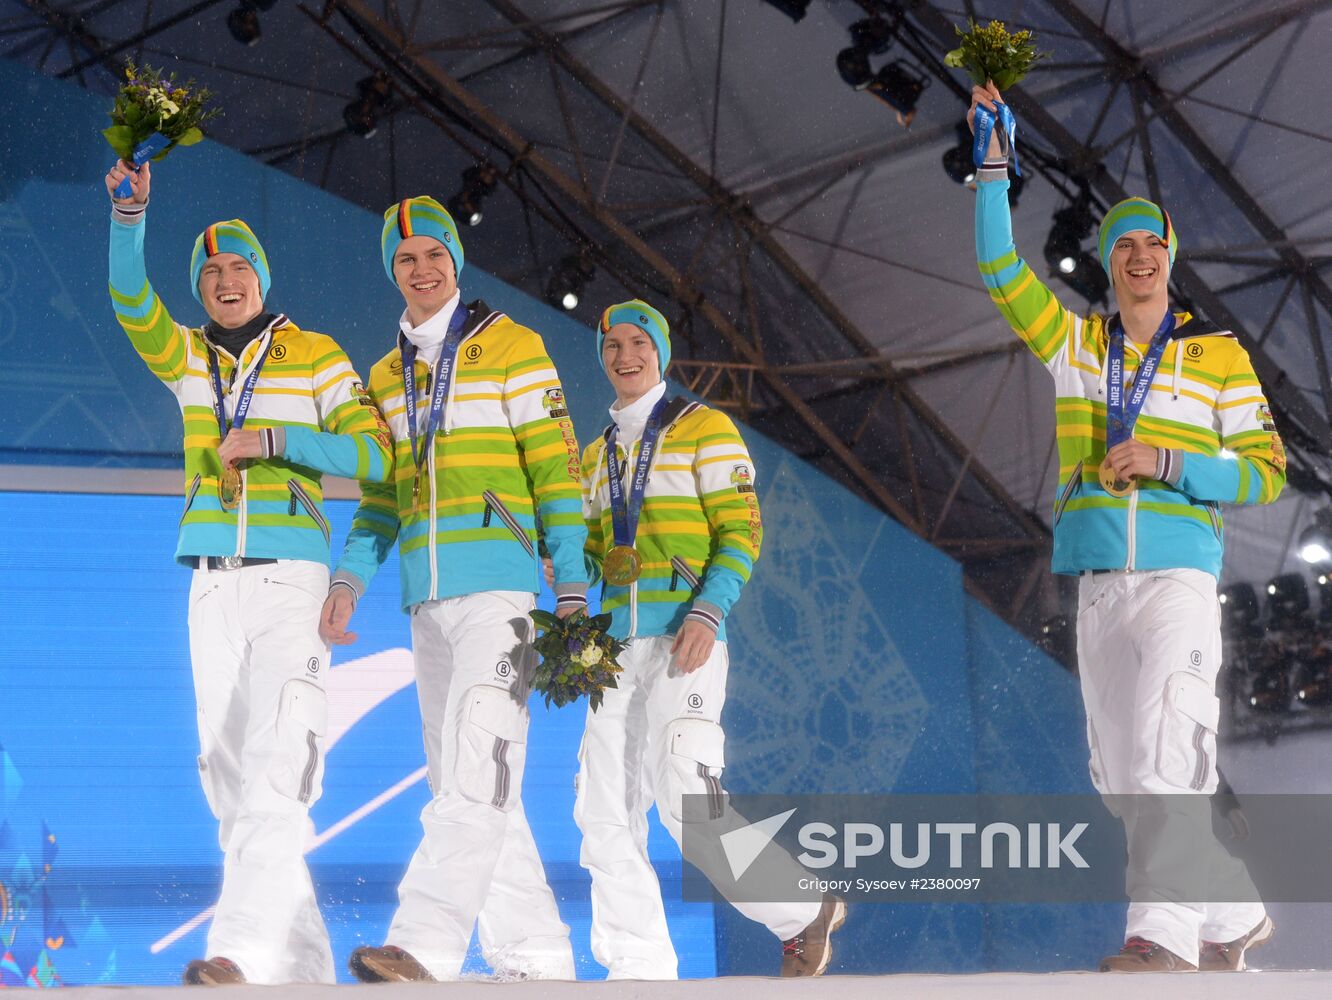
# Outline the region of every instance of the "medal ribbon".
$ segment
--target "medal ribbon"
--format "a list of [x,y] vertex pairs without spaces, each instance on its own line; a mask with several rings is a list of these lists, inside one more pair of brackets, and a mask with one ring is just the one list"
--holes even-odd
[[985,162],[992,133],[997,122],[1007,141],[1007,152],[1017,176],[1022,176],[1018,160],[1015,141],[1016,129],[1016,119],[1009,106],[1002,102],[996,102],[997,114],[978,104],[976,108],[974,120],[973,159],[976,168],[981,167]]
[[[253,396],[254,390],[269,352],[268,346],[261,343],[260,355],[249,375],[245,380],[233,413],[231,428],[239,431],[243,428]],[[213,401],[215,414],[218,424],[220,438],[225,439],[228,433],[228,429],[220,371],[220,363],[216,351],[209,346],[209,365],[213,391]]]
[[633,547],[638,519],[645,494],[648,472],[652,462],[661,428],[661,417],[670,401],[664,396],[654,407],[645,425],[627,501],[619,473],[617,444],[618,426],[612,429],[607,443],[609,492],[613,528],[614,544]]
[[453,314],[433,372],[434,383],[426,425],[418,443],[418,425],[415,376],[416,346],[400,333],[399,344],[402,362],[403,382],[409,438],[417,477],[420,476],[447,400],[462,331],[469,317],[469,310],[460,302]]
[[1108,350],[1109,364],[1107,387],[1107,418],[1106,431],[1107,451],[1131,437],[1133,428],[1142,408],[1166,346],[1170,340],[1176,323],[1174,315],[1168,308],[1164,319],[1154,335],[1139,367],[1127,400],[1124,396],[1123,387],[1125,349],[1123,328],[1117,316],[1111,325]]

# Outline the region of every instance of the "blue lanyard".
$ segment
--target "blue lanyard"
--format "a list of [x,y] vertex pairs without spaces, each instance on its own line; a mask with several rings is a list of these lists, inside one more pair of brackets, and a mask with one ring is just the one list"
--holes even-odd
[[1123,390],[1124,362],[1124,331],[1117,316],[1111,325],[1108,349],[1107,421],[1106,428],[1107,450],[1130,438],[1134,426],[1143,406],[1165,348],[1173,333],[1176,321],[1173,313],[1168,308],[1166,314],[1153,338],[1138,371],[1126,401]]
[[[254,367],[244,383],[233,413],[232,428],[239,431],[244,425],[260,373],[268,354],[268,346],[261,341],[259,357]],[[209,365],[213,391],[213,403],[221,440],[225,439],[228,433],[228,429],[220,371],[220,364],[216,350],[209,346]]]
[[461,332],[469,317],[469,310],[459,302],[451,319],[433,374],[434,383],[426,425],[418,447],[415,371],[417,348],[401,333],[399,339],[408,430],[416,472],[419,477],[447,400],[452,379],[457,352],[461,342]]
[[997,115],[978,103],[974,119],[973,162],[978,169],[984,164],[988,151],[989,143],[996,121],[1007,137],[1008,155],[1012,161],[1015,175],[1022,177],[1015,144],[1016,124],[1015,116],[1007,104],[1002,102],[996,102]]
[[645,425],[627,503],[620,477],[617,447],[618,427],[613,428],[607,442],[609,496],[615,546],[633,546],[637,525],[645,493],[648,474],[661,430],[661,416],[670,402],[664,395],[654,407]]

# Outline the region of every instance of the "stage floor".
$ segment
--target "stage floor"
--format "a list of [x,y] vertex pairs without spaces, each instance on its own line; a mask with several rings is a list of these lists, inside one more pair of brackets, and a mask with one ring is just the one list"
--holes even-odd
[[[560,982],[498,983],[480,980],[432,984],[307,986],[265,987],[268,996],[285,995],[281,1000],[319,1000],[336,991],[339,1000],[429,1000],[432,996],[452,1000],[638,1000],[674,1000],[685,997],[724,1000],[771,1000],[775,997],[880,1000],[885,996],[939,1000],[1063,1000],[1076,995],[1079,1000],[1109,1000],[1157,993],[1173,1000],[1322,1000],[1332,994],[1332,971],[1256,971],[1239,974],[1196,974],[1102,975],[1097,973],[944,975],[830,976],[812,980],[737,977],[673,982]],[[62,1000],[184,1000],[186,995],[199,1000],[198,987],[87,987],[62,990]],[[248,995],[248,987],[216,987],[215,1000],[237,1000]],[[179,998],[167,998],[166,993],[181,993]]]

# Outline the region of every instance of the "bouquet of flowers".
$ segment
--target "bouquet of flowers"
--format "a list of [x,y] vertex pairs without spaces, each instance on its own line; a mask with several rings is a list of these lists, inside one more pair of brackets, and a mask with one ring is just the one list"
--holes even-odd
[[974,84],[983,87],[989,79],[1002,91],[1021,81],[1037,61],[1047,57],[1048,53],[1036,52],[1032,31],[1024,30],[1010,33],[1000,21],[992,20],[983,28],[969,18],[970,29],[966,32],[954,26],[961,40],[959,47],[947,53],[944,59],[945,65],[966,70]]
[[[174,73],[164,79],[159,71],[147,66],[137,67],[131,63],[127,65],[125,82],[117,95],[110,116],[113,124],[102,132],[118,157],[138,167],[148,160],[158,161],[177,146],[191,146],[203,138],[202,125],[221,112],[205,107],[211,95],[206,89],[195,87],[193,79],[178,85]],[[129,195],[128,184],[123,182],[124,193],[116,192],[121,197]]]
[[533,688],[543,695],[547,706],[562,707],[588,694],[591,710],[600,708],[606,688],[617,688],[616,676],[622,669],[615,659],[627,644],[611,637],[607,631],[611,621],[610,613],[591,617],[580,611],[565,619],[538,608],[529,613],[541,633],[533,644],[542,659],[533,676]]

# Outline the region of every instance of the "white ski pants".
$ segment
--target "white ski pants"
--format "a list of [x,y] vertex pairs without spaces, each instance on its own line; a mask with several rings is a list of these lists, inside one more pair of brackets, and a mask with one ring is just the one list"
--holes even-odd
[[[672,636],[633,639],[618,658],[623,670],[596,713],[589,709],[580,753],[575,819],[583,835],[580,862],[592,876],[592,950],[596,960],[608,968],[610,979],[677,979],[677,957],[669,936],[659,883],[647,854],[647,811],[655,799],[659,817],[678,846],[681,842],[684,794],[712,795],[723,810],[726,799],[719,780],[724,766],[724,734],[719,722],[725,699],[728,662],[727,643],[717,642],[707,663],[688,675],[670,668]],[[781,940],[792,938],[816,918],[821,904],[817,899],[794,902],[734,903],[739,913],[768,927]]]
[[411,614],[414,657],[430,784],[434,797],[421,814],[424,836],[399,887],[399,903],[386,942],[406,949],[438,980],[458,979],[475,923],[485,958],[500,975],[524,974],[531,978],[575,979],[568,927],[561,920],[520,801],[529,718],[526,705],[534,654],[531,649],[533,594],[518,592],[487,592],[417,604]]
[[332,955],[304,857],[310,807],[321,795],[327,706],[323,687],[330,654],[317,633],[318,616],[328,589],[328,567],[303,560],[283,560],[276,563],[225,570],[195,569],[191,588],[188,619],[200,742],[199,769],[204,792],[219,823],[219,842],[224,854],[223,885],[207,940],[207,955],[231,958],[251,983],[335,982]]
[[1221,657],[1220,615],[1214,576],[1196,569],[1086,573],[1080,579],[1077,636],[1079,670],[1087,719],[1092,781],[1102,795],[1198,796],[1197,808],[1188,808],[1188,799],[1155,800],[1171,803],[1166,816],[1152,806],[1112,807],[1125,821],[1129,856],[1128,888],[1131,900],[1126,935],[1152,940],[1191,963],[1198,963],[1200,940],[1223,942],[1238,938],[1260,922],[1265,910],[1260,902],[1223,903],[1144,901],[1134,887],[1168,884],[1171,867],[1181,870],[1194,863],[1198,851],[1207,851],[1217,880],[1248,882],[1241,866],[1217,843],[1212,833],[1208,797],[1217,789],[1216,738],[1220,704],[1215,692]]

